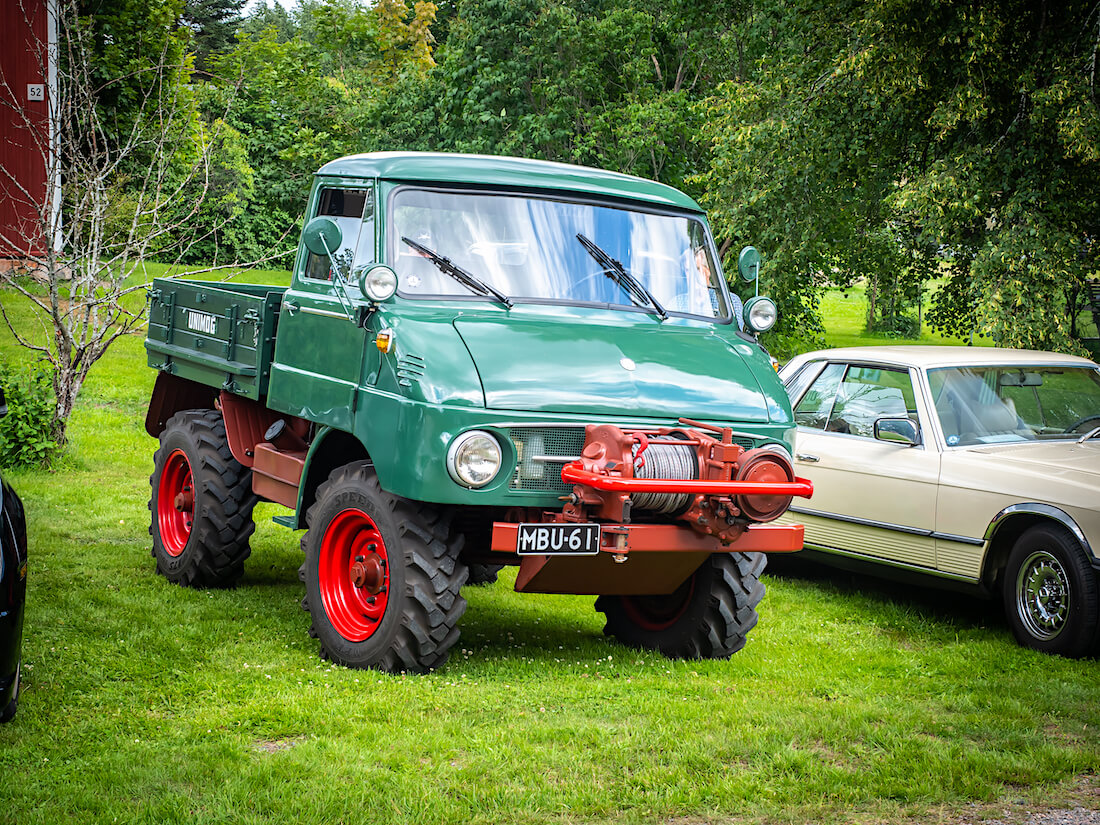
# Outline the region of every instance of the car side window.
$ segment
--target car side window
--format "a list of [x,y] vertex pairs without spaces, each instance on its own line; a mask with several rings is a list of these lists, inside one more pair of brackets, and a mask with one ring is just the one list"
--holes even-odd
[[796,407],[795,418],[797,424],[821,430],[874,438],[874,421],[880,418],[908,418],[917,421],[915,398],[912,382],[907,370],[855,365],[831,364],[820,375]]
[[826,430],[873,438],[875,421],[880,418],[909,418],[916,420],[914,391],[908,371],[866,366],[850,366],[840,386]]
[[[352,266],[371,262],[374,258],[374,243],[373,200],[372,191],[368,189],[323,188],[320,193],[316,215],[330,217],[339,225],[342,233],[342,244],[337,250],[333,250],[333,255],[344,274],[350,273]],[[331,262],[326,255],[317,255],[310,252],[306,261],[305,278],[317,280],[332,280]]]
[[826,366],[801,399],[795,409],[795,421],[797,425],[818,429],[825,429],[830,416],[840,382],[847,365],[834,363]]

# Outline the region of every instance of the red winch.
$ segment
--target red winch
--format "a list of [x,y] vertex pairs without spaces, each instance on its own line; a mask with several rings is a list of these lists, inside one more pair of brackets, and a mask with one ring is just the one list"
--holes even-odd
[[593,520],[623,523],[653,519],[684,521],[700,533],[716,537],[724,544],[737,540],[750,522],[770,522],[786,512],[793,496],[811,497],[812,482],[795,476],[787,454],[779,445],[745,449],[732,441],[735,431],[681,418],[681,427],[627,430],[611,425],[589,425],[581,458],[564,466],[561,479],[575,485],[561,516],[567,521],[583,522]]

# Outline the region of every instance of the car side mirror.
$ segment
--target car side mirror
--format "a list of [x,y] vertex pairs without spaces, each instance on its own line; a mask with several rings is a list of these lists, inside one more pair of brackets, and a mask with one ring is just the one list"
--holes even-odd
[[874,437],[878,440],[910,446],[918,446],[921,442],[919,428],[915,422],[908,418],[879,418],[874,423]]
[[7,415],[8,410],[5,397],[3,388],[0,386],[0,419]]

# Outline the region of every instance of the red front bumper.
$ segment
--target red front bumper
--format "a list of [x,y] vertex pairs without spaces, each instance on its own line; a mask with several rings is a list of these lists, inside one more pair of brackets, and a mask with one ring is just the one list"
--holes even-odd
[[[633,552],[744,552],[787,553],[799,551],[803,546],[804,528],[801,524],[783,525],[770,523],[749,525],[741,536],[731,544],[724,544],[716,537],[700,533],[685,524],[633,525],[601,525],[601,553],[626,554]],[[494,522],[490,549],[497,552],[516,553],[518,539],[518,523]]]
[[[648,595],[672,593],[713,553],[747,552],[786,553],[801,550],[804,530],[802,525],[780,525],[770,523],[750,525],[738,539],[730,544],[723,544],[715,537],[698,533],[687,525],[601,525],[601,552],[589,556],[531,555],[522,557],[514,589],[519,592],[602,595]],[[495,522],[493,528],[491,548],[495,551],[513,553],[517,550],[518,524]]]

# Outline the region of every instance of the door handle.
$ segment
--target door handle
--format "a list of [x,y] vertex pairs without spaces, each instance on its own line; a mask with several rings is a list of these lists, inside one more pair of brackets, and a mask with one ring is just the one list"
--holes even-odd
[[820,461],[819,457],[814,455],[802,453],[796,453],[795,457],[797,460],[809,463],[816,463]]
[[284,301],[282,306],[286,310],[288,314],[292,316],[300,309],[299,305],[291,301],[288,300]]

